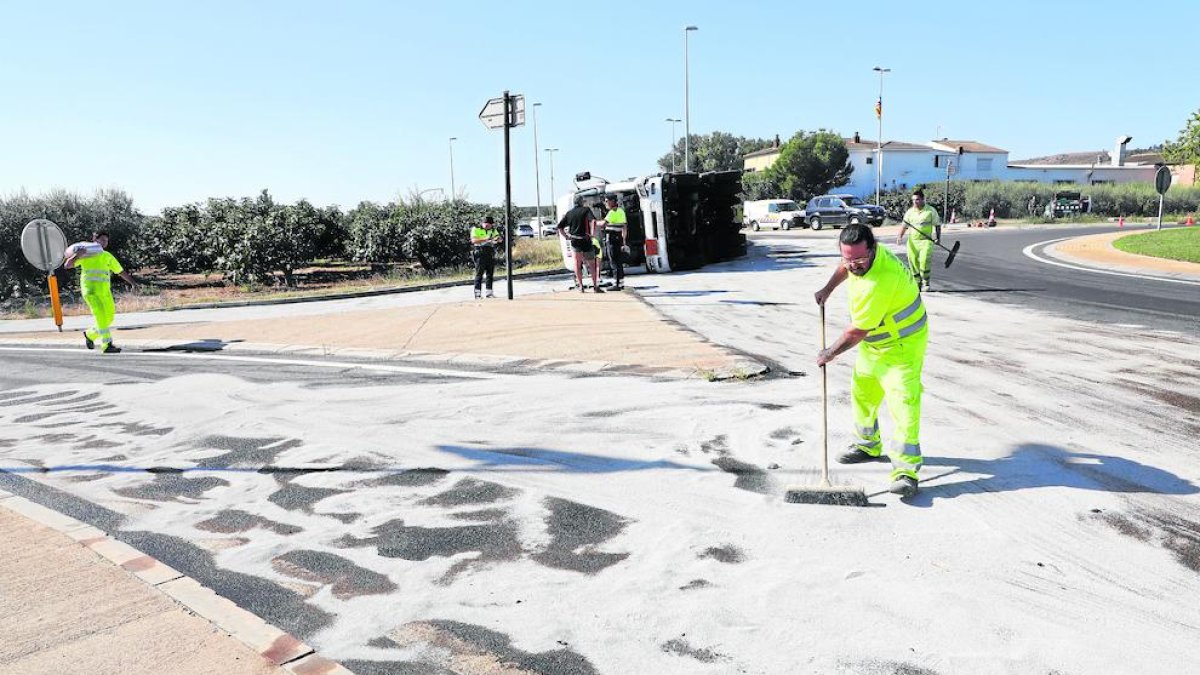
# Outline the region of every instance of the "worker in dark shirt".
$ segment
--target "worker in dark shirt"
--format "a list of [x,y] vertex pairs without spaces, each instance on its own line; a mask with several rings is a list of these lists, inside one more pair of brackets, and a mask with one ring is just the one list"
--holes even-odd
[[599,285],[599,270],[596,256],[598,252],[594,239],[596,235],[596,221],[591,209],[583,205],[583,199],[577,196],[574,207],[565,213],[557,226],[559,235],[567,238],[570,242],[574,255],[576,288],[582,293],[585,289],[583,283],[582,268],[585,261],[590,271],[594,293],[603,293]]

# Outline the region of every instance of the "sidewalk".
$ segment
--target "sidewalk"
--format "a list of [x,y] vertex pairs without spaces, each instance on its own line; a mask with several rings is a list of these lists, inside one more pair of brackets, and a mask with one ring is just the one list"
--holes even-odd
[[26,675],[84,673],[91,675],[192,675],[343,674],[349,671],[312,653],[312,649],[221,599],[178,572],[106,536],[103,532],[19,497],[0,490],[0,540],[5,550],[0,562],[0,675]]
[[[374,308],[351,310],[335,304],[308,303],[295,315],[281,314],[278,307],[239,308],[240,312],[204,310],[117,316],[115,340],[122,348],[219,350],[458,363],[490,367],[637,374],[687,378],[701,374],[712,379],[763,374],[768,367],[749,357],[711,343],[699,335],[666,320],[631,291],[600,294],[542,290],[507,299],[457,300],[471,291],[460,286],[451,302],[443,292],[433,297],[440,302],[396,304],[389,306],[377,297]],[[48,320],[41,321],[42,330],[27,330],[34,325],[22,320],[25,331],[4,330],[0,344],[82,346],[83,340],[70,323],[83,324],[88,318],[74,318],[60,334]]]

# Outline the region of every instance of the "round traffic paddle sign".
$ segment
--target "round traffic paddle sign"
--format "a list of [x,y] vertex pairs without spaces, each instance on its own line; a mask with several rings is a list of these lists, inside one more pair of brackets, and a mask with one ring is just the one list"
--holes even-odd
[[66,238],[56,224],[46,219],[35,219],[28,223],[23,230],[21,236],[21,249],[27,260],[33,265],[43,271],[49,273],[53,271],[63,263],[66,244]]

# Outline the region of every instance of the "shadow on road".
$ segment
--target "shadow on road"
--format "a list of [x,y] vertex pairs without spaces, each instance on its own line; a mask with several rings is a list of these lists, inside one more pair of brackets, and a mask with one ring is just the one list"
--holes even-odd
[[970,493],[1003,492],[1046,487],[1062,487],[1103,492],[1132,494],[1189,495],[1200,493],[1200,487],[1170,472],[1125,458],[1086,452],[1074,452],[1055,446],[1039,444],[1026,444],[1018,447],[1010,456],[992,460],[971,459],[958,457],[928,457],[925,462],[926,467],[951,467],[949,471],[936,475],[940,478],[959,473],[979,474],[983,477],[972,480],[946,484],[923,484],[921,491],[906,503],[927,508],[937,498],[947,499]]

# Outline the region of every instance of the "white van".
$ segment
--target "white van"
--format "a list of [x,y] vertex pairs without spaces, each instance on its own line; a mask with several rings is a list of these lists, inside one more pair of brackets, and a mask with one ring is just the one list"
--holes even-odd
[[747,201],[743,203],[743,225],[749,226],[753,231],[758,231],[763,227],[773,227],[777,229],[788,230],[794,227],[801,227],[804,222],[804,209],[794,201],[789,199],[771,199],[768,200]]

